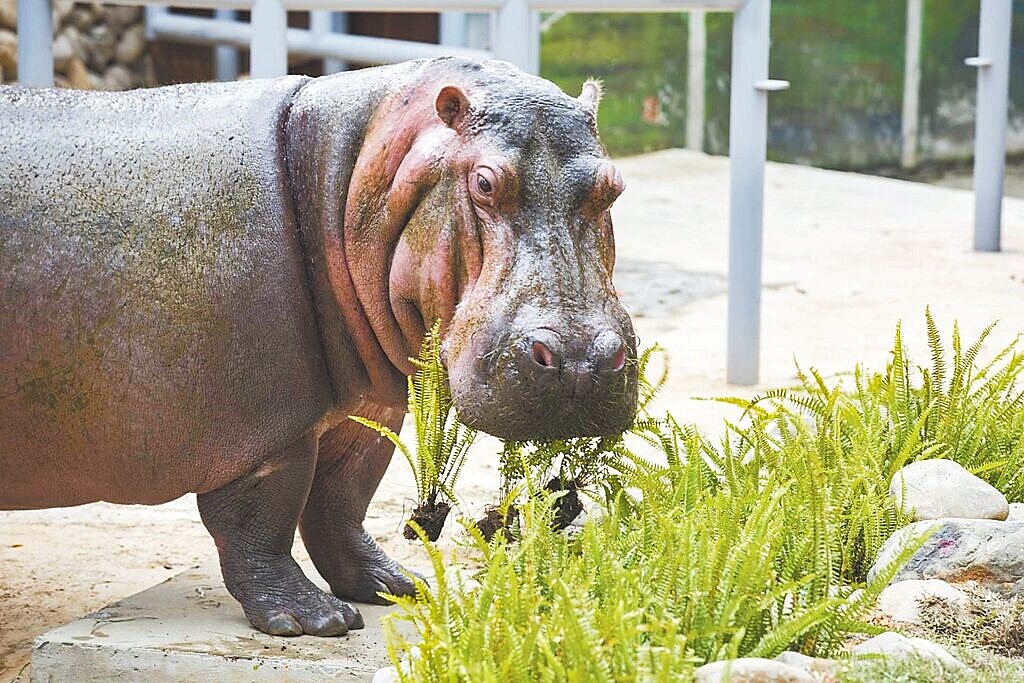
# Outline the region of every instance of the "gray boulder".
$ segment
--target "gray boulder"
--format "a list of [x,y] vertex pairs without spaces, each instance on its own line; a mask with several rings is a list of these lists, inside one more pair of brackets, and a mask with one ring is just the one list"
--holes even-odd
[[895,577],[892,583],[915,579],[939,579],[952,583],[974,580],[984,588],[1007,595],[1016,595],[1024,589],[1024,522],[1002,522],[991,520],[943,519],[913,523],[893,534],[884,545],[869,573],[869,581],[903,549],[908,542],[933,528],[938,528]]
[[969,472],[956,462],[943,459],[933,459],[911,463],[900,470],[892,479],[889,491],[901,508],[912,513],[914,521],[953,518],[987,519],[1005,520],[1009,511],[1007,500],[997,489]]

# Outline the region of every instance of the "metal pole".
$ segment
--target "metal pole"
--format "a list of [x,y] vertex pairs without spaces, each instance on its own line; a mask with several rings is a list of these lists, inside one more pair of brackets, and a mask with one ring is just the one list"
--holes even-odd
[[979,35],[979,56],[966,60],[967,65],[978,66],[974,171],[975,213],[974,247],[976,251],[999,251],[1001,239],[1001,208],[1003,196],[1008,99],[1009,58],[1011,40],[1012,0],[981,0]]
[[18,0],[17,27],[18,34],[17,55],[18,62],[17,73],[19,84],[32,87],[52,87],[54,82],[53,77],[53,51],[52,46],[53,36],[51,0]]
[[730,164],[730,231],[729,242],[727,380],[732,384],[750,385],[758,382],[763,211],[763,184],[767,136],[767,91],[788,88],[788,82],[767,80],[770,42],[770,0],[748,0],[735,14],[733,23],[729,142]]
[[531,10],[527,0],[508,0],[496,14],[492,37],[493,47],[496,57],[510,62],[526,72],[536,74],[539,70],[539,16]]
[[463,46],[467,45],[467,17],[466,13],[458,12],[442,12],[439,17],[439,43],[443,45],[448,45]]
[[695,151],[703,151],[704,143],[706,48],[706,30],[705,11],[696,10],[688,14],[687,110],[686,117],[686,148]]
[[[344,33],[347,28],[347,17],[344,13],[340,13],[324,10],[315,10],[310,12],[310,32],[317,36],[323,36],[338,31]],[[343,61],[326,57],[323,61],[323,71],[324,75],[346,70],[348,65]]]
[[[227,45],[218,45],[215,50],[215,78],[219,81],[235,81],[239,74],[239,54],[237,48]],[[214,18],[220,20],[233,21],[236,17],[236,11],[229,9],[215,9]]]
[[250,47],[250,74],[252,78],[271,78],[287,75],[287,47],[286,43],[287,21],[287,13],[281,0],[254,0],[251,13],[252,33]]
[[900,161],[902,167],[908,169],[916,167],[918,163],[919,113],[919,95],[921,75],[921,64],[920,59],[922,30],[923,0],[907,0],[905,38],[905,56],[902,113],[902,144]]

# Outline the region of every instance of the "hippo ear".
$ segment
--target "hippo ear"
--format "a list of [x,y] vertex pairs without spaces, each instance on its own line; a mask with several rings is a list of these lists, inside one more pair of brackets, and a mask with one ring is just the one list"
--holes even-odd
[[599,80],[591,78],[586,81],[583,85],[581,93],[577,100],[596,117],[599,103],[603,93],[603,87]]
[[461,128],[470,109],[470,102],[464,92],[457,86],[450,85],[442,88],[438,94],[435,105],[438,116],[449,126],[457,130]]

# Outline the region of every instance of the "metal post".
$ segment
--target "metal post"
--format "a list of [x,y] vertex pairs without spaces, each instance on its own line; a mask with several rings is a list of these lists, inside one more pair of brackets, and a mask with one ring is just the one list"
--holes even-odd
[[703,151],[704,143],[706,50],[706,30],[705,11],[696,10],[688,14],[687,112],[686,117],[686,148],[695,151]]
[[750,385],[758,382],[763,211],[763,184],[767,136],[767,91],[788,88],[788,82],[767,80],[770,42],[770,0],[748,0],[736,12],[733,23],[729,142],[730,165],[730,213],[728,305],[727,379],[732,384]]
[[908,169],[916,167],[918,163],[919,113],[919,95],[921,75],[920,53],[921,49],[923,5],[923,0],[907,0],[905,38],[905,56],[902,113],[902,144],[900,161],[902,167]]
[[17,25],[18,36],[17,53],[18,64],[17,73],[19,84],[32,87],[52,87],[54,82],[53,77],[53,48],[52,8],[50,0],[18,0]]
[[979,35],[979,56],[966,60],[966,64],[978,67],[974,167],[975,217],[974,248],[978,251],[999,251],[1001,239],[1001,211],[1005,165],[1005,153],[1008,110],[1008,84],[1013,4],[1011,0],[981,0]]
[[439,44],[446,45],[463,46],[467,45],[467,17],[466,13],[460,12],[442,12],[439,17]]
[[[344,33],[347,28],[347,17],[344,13],[340,13],[324,10],[315,10],[310,12],[310,31],[317,36],[322,36],[330,33],[339,32]],[[329,58],[323,60],[323,71],[324,75],[346,70],[348,66],[344,61]]]
[[250,74],[252,78],[270,78],[287,75],[287,47],[286,43],[287,13],[281,0],[254,0],[251,13],[252,34],[250,46]]
[[[219,81],[235,81],[239,74],[239,54],[237,48],[227,45],[218,45],[215,50],[215,78]],[[215,19],[229,21],[236,20],[236,11],[228,9],[215,9],[214,14]]]
[[492,33],[493,50],[498,58],[511,62],[527,73],[539,73],[539,15],[530,9],[527,0],[508,0],[495,14],[495,24]]

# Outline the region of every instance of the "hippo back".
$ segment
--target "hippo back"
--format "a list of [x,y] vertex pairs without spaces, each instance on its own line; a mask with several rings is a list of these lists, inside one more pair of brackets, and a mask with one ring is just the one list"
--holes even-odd
[[294,76],[271,81],[181,86],[123,93],[92,93],[0,87],[0,376],[0,508],[72,504],[97,498],[152,503],[214,484],[243,463],[219,464],[222,458],[257,459],[317,419],[329,397],[284,167],[283,126],[293,96],[307,80]]

